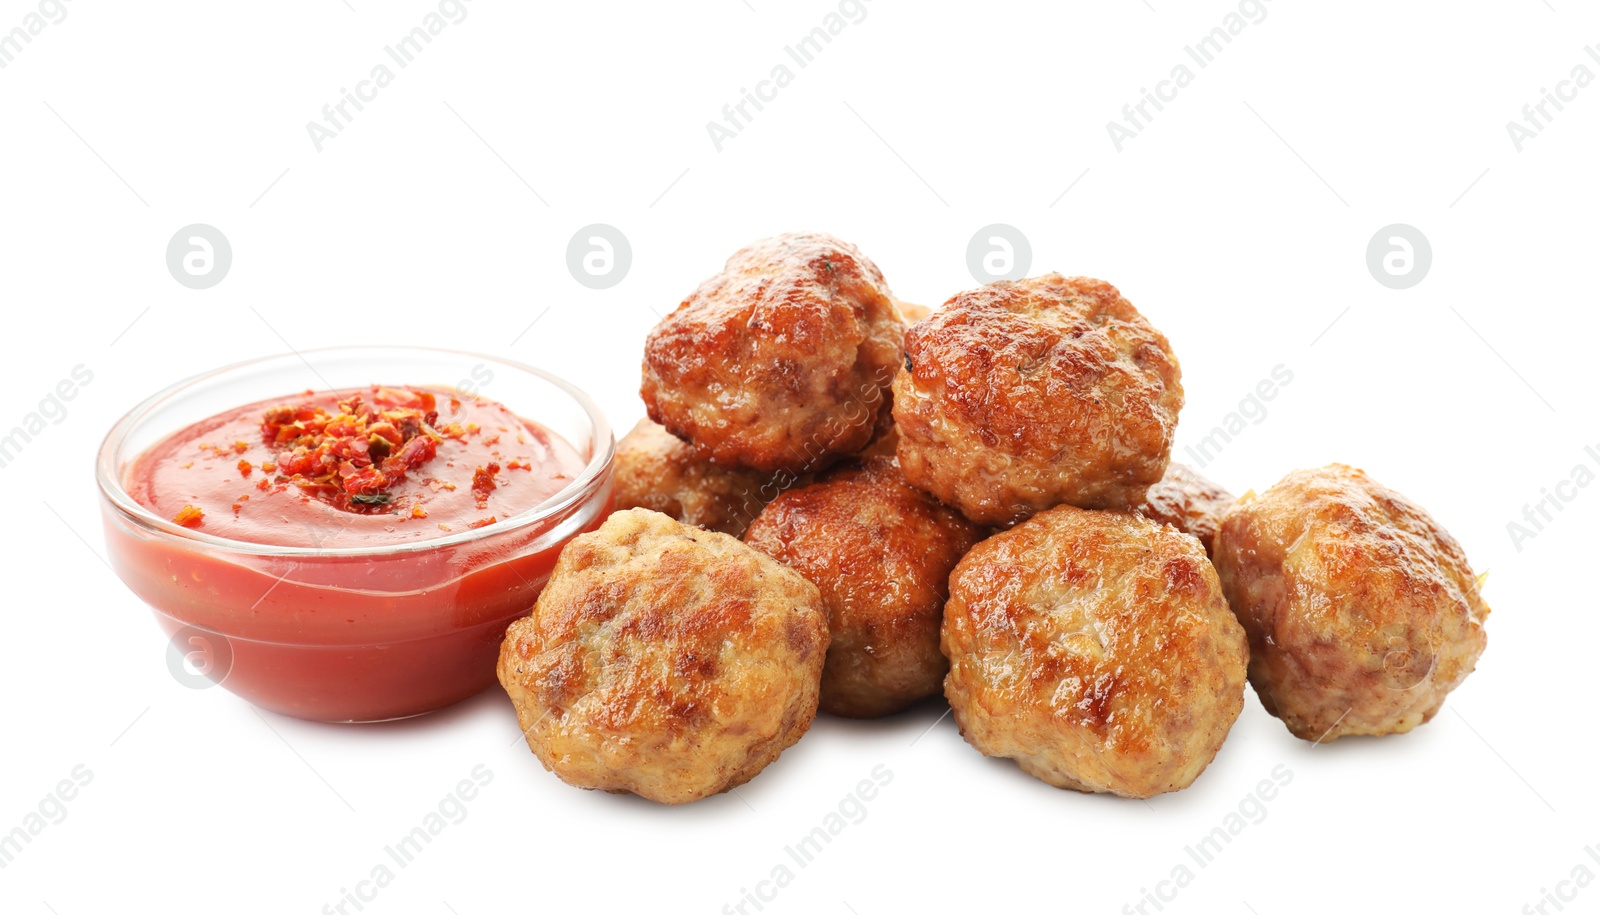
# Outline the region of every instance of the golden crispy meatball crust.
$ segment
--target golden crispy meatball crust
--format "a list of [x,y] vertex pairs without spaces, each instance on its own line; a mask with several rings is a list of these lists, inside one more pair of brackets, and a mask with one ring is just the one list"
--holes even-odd
[[879,457],[830,473],[823,481],[783,494],[768,506],[745,533],[746,543],[790,566],[819,587],[826,608],[831,641],[822,675],[821,709],[846,717],[876,717],[896,712],[925,697],[938,694],[948,666],[939,648],[939,632],[949,575],[961,556],[984,536],[985,531],[906,482],[892,457]]
[[571,785],[637,794],[660,803],[678,804],[703,798],[745,783],[803,735],[814,718],[828,637],[819,591],[798,574],[728,536],[692,528],[652,511],[636,509],[612,514],[597,531],[577,537],[564,549],[530,616],[512,623],[501,649],[497,674],[513,703],[529,747],[546,767]]
[[1125,509],[1137,506],[1165,471],[1183,395],[1179,366],[1166,339],[1110,284],[1093,279],[1050,274],[1017,282],[1003,281],[956,295],[930,317],[912,326],[905,335],[905,362],[895,379],[893,413],[901,437],[898,454],[906,478],[979,523],[1005,526],[1056,504]]
[[863,448],[872,436],[898,363],[904,325],[879,269],[852,245],[824,234],[786,234],[756,242],[732,255],[723,271],[705,282],[652,330],[646,343],[641,390],[650,418],[691,443],[700,456],[720,464],[768,471],[812,472]]
[[1199,539],[1209,554],[1223,515],[1236,499],[1230,492],[1185,464],[1171,461],[1162,479],[1148,490],[1144,501],[1136,510],[1141,514],[1155,521],[1168,524]]
[[785,472],[770,473],[718,466],[698,456],[689,444],[667,432],[663,427],[647,419],[641,421],[617,444],[615,460],[616,506],[618,510],[640,507],[660,512],[681,522],[739,537],[767,503],[785,490],[811,480]]
[[1242,708],[1247,659],[1245,635],[1226,605],[1218,578],[1196,539],[1131,513],[1089,511],[1063,506],[1042,513],[977,545],[955,568],[944,616],[941,645],[952,666],[944,688],[964,737],[985,755],[1014,758],[1023,770],[1057,787],[1142,798],[1187,787],[1212,760]]
[[1267,711],[1283,720],[1294,735],[1311,741],[1328,741],[1342,736],[1404,733],[1434,717],[1448,693],[1466,679],[1486,645],[1484,622],[1489,611],[1461,546],[1421,508],[1353,467],[1335,464],[1320,469],[1295,471],[1257,497],[1247,493],[1225,515],[1215,543],[1215,561],[1231,605],[1250,637],[1250,680]]

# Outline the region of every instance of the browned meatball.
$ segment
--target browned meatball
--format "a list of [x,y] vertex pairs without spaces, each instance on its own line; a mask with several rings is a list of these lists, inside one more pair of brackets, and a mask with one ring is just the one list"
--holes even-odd
[[1242,708],[1247,658],[1245,635],[1226,605],[1218,579],[1197,539],[1131,513],[1089,511],[1063,506],[1042,513],[978,545],[955,567],[944,618],[941,644],[952,665],[944,688],[964,737],[985,755],[1014,758],[1023,770],[1057,787],[1142,798],[1187,787],[1212,760]]
[[1258,497],[1247,493],[1225,515],[1215,543],[1215,560],[1231,605],[1250,637],[1250,680],[1267,711],[1281,719],[1296,737],[1321,742],[1344,736],[1403,733],[1433,718],[1446,697],[1473,669],[1487,642],[1483,623],[1489,611],[1467,559],[1458,543],[1421,508],[1352,467],[1336,464],[1319,469],[1294,471]]
[[821,709],[847,717],[875,717],[896,712],[927,696],[937,695],[948,666],[939,648],[939,630],[949,574],[962,555],[983,537],[984,531],[903,480],[893,458],[881,457],[833,472],[822,481],[784,494],[767,507],[746,532],[745,542],[792,567],[821,589],[831,637],[822,679]]
[[1165,471],[1183,395],[1178,363],[1166,340],[1117,290],[1104,281],[1051,274],[1015,282],[1004,281],[956,295],[929,318],[910,327],[905,336],[905,363],[895,380],[893,414],[900,433],[899,460],[907,478],[980,524],[1007,525],[1060,503],[1090,508],[1133,508]]
[[738,537],[770,500],[792,486],[809,482],[809,477],[799,477],[786,472],[769,473],[717,466],[696,455],[690,445],[667,432],[663,427],[646,419],[641,421],[618,442],[615,459],[616,509],[640,507],[664,513],[678,521]]
[[634,794],[674,805],[699,799],[745,783],[803,735],[814,718],[828,637],[818,589],[792,570],[726,535],[692,528],[652,511],[636,509],[612,514],[597,531],[575,538],[562,553],[530,616],[511,624],[501,650],[497,675],[513,702],[529,747],[545,766],[571,785]]
[[786,234],[754,243],[732,255],[723,271],[705,282],[652,330],[646,343],[641,390],[650,418],[691,443],[699,455],[716,463],[768,471],[813,472],[863,448],[872,436],[898,362],[904,326],[879,269],[852,245],[823,234]]
[[1148,490],[1144,502],[1136,509],[1139,513],[1156,521],[1168,524],[1199,539],[1209,554],[1212,550],[1215,536],[1223,514],[1236,498],[1224,488],[1182,463],[1171,462],[1161,480]]

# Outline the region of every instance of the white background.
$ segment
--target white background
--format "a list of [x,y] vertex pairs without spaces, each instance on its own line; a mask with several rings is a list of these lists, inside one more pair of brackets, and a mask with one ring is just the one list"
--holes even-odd
[[[1226,2],[917,4],[876,0],[804,70],[782,52],[836,8],[825,2],[519,4],[477,0],[319,153],[305,130],[435,6],[377,0],[143,4],[76,0],[0,72],[0,292],[5,321],[0,430],[18,423],[78,364],[94,373],[67,413],[0,471],[7,521],[0,831],[10,830],[80,763],[94,780],[0,875],[0,910],[65,915],[151,907],[312,914],[339,900],[476,765],[493,771],[493,783],[365,911],[481,915],[508,910],[721,912],[787,861],[796,874],[765,911],[874,914],[928,909],[1122,912],[1184,863],[1195,873],[1167,912],[1520,911],[1583,865],[1600,875],[1592,738],[1596,487],[1584,488],[1537,537],[1515,545],[1506,526],[1600,447],[1592,379],[1600,85],[1585,89],[1518,153],[1504,126],[1587,58],[1600,15],[1573,0],[1333,5],[1277,0],[1203,71],[1182,52],[1237,7]],[[1435,721],[1407,736],[1315,746],[1294,739],[1251,698],[1223,751],[1192,789],[1145,803],[1056,791],[967,747],[938,702],[881,722],[826,720],[745,789],[680,809],[570,789],[538,766],[498,689],[443,713],[400,724],[351,728],[260,716],[223,689],[187,690],[166,671],[162,634],[102,562],[91,455],[115,418],[160,386],[229,361],[334,342],[423,343],[481,351],[543,365],[594,393],[621,433],[640,415],[637,363],[647,328],[741,244],[782,230],[828,230],[862,246],[905,300],[933,303],[972,285],[964,250],[979,226],[1013,224],[1032,241],[1032,274],[1055,269],[1110,279],[1172,339],[1188,391],[1178,444],[1193,445],[1280,363],[1294,380],[1205,472],[1237,491],[1268,486],[1290,468],[1348,461],[1426,505],[1490,575],[1489,650]],[[233,244],[232,272],[205,292],[178,285],[163,262],[168,238],[191,222],[218,226]],[[564,266],[568,238],[595,221],[620,227],[633,244],[631,272],[607,291],[580,287]],[[1390,222],[1417,226],[1433,244],[1431,273],[1406,292],[1379,285],[1364,263],[1368,239]],[[784,854],[880,763],[894,780],[808,868]],[[1207,868],[1184,855],[1280,764],[1293,780]],[[1104,125],[1181,62],[1195,81],[1119,154]],[[796,78],[718,153],[704,124],[785,61]],[[1579,911],[1600,908],[1600,886],[1563,885]],[[22,23],[36,3],[3,0],[0,31]]]

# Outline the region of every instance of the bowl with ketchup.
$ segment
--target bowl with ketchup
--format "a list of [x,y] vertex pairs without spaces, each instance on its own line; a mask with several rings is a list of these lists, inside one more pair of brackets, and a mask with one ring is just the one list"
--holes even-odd
[[184,666],[265,709],[304,719],[341,722],[389,720],[423,714],[469,697],[494,683],[497,652],[507,624],[529,612],[565,543],[598,525],[611,510],[613,437],[605,417],[582,390],[540,369],[490,356],[427,348],[345,347],[282,355],[233,365],[179,382],[138,405],[113,427],[98,454],[97,473],[109,561],[126,585],[151,608]]

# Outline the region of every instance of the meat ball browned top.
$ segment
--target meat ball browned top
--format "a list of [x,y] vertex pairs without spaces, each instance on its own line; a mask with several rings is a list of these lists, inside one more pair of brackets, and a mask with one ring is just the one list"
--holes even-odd
[[1215,561],[1230,602],[1251,640],[1250,680],[1268,713],[1278,716],[1297,737],[1322,743],[1343,736],[1403,733],[1432,719],[1449,693],[1470,674],[1487,643],[1484,623],[1489,611],[1461,545],[1419,506],[1355,468],[1335,463],[1319,469],[1294,471],[1259,496],[1246,495],[1225,514],[1215,545]]
[[871,440],[897,366],[904,326],[879,269],[852,245],[824,234],[786,234],[756,242],[731,256],[722,272],[707,280],[651,331],[646,343],[641,390],[650,418],[691,443],[697,454],[716,463],[768,471],[812,472],[826,467],[840,457],[860,450]]
[[939,631],[949,574],[962,555],[983,537],[985,531],[904,481],[892,457],[878,457],[830,473],[820,482],[785,493],[772,502],[746,531],[745,542],[790,566],[820,588],[832,638],[823,671],[821,709],[848,717],[875,717],[896,712],[925,697],[938,694],[948,666],[939,648]]
[[1055,504],[1124,509],[1136,507],[1165,471],[1183,395],[1179,366],[1166,339],[1113,286],[1100,280],[1050,274],[1015,282],[1003,281],[956,295],[930,317],[910,327],[905,336],[905,362],[895,380],[893,414],[900,433],[899,460],[907,478],[980,524],[1008,525]]
[[653,511],[635,509],[613,513],[597,531],[574,538],[563,551],[530,616],[511,624],[499,655],[498,676],[512,701],[529,747],[546,767],[571,785],[637,794],[668,805],[696,800],[747,782],[803,735],[814,718],[828,637],[819,591],[797,573],[727,535],[691,528]]
[[1246,665],[1246,637],[1227,607],[1216,575],[1196,539],[1131,513],[1090,511],[1064,506],[1043,512],[977,545],[955,568],[944,616],[942,646],[952,665],[944,688],[963,736],[984,755],[1014,758],[1023,770],[1057,787],[1143,798],[1188,786],[1212,760],[1242,708]]
[[1223,514],[1233,504],[1235,497],[1223,487],[1200,474],[1186,464],[1171,461],[1162,479],[1147,491],[1144,502],[1136,508],[1139,513],[1153,520],[1168,524],[1199,539],[1209,554]]
[[663,427],[647,419],[641,421],[618,442],[615,459],[616,509],[640,507],[664,513],[678,521],[738,537],[771,499],[790,487],[809,480],[784,472],[770,473],[715,465],[697,455],[689,444],[667,432]]

